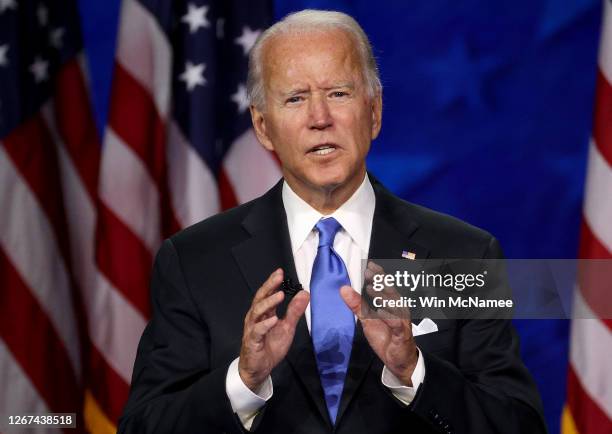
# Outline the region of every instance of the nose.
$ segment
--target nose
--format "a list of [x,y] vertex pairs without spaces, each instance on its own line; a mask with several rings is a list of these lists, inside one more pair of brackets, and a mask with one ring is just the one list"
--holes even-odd
[[309,108],[310,126],[311,129],[319,130],[323,130],[333,125],[332,117],[328,103],[324,95],[315,95],[310,100]]

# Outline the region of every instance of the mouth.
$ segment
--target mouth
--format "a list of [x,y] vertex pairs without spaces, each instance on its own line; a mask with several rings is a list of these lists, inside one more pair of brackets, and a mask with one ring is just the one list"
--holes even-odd
[[334,144],[330,143],[325,143],[323,144],[317,145],[309,149],[307,153],[316,155],[321,156],[325,156],[330,154],[334,152],[338,149],[338,146]]

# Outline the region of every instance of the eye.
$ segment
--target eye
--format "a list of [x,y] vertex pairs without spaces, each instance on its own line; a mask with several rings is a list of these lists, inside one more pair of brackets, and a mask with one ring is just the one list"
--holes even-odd
[[348,92],[344,91],[333,91],[330,96],[334,98],[340,98],[348,96]]
[[302,101],[302,97],[300,96],[291,96],[285,100],[285,103],[290,104],[294,104],[299,102]]

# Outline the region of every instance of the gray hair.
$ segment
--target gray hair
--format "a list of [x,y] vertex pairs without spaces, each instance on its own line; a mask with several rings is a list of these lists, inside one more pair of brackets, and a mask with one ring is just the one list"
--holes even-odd
[[350,16],[341,12],[308,9],[290,14],[264,31],[258,38],[251,50],[249,56],[249,64],[247,82],[247,93],[250,104],[260,109],[264,108],[265,99],[263,77],[263,48],[266,42],[273,37],[278,35],[337,29],[345,31],[355,42],[363,67],[363,75],[369,96],[373,97],[382,91],[382,86],[379,76],[379,72],[368,37],[358,23]]

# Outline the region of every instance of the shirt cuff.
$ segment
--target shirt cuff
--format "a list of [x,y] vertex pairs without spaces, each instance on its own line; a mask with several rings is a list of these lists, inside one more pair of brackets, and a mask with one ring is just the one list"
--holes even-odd
[[256,394],[246,386],[240,377],[238,368],[239,358],[236,358],[229,366],[226,378],[226,392],[231,404],[232,409],[237,415],[244,427],[249,431],[255,418],[261,407],[273,396],[273,385],[270,375],[264,382]]
[[412,387],[404,385],[386,366],[383,369],[381,379],[383,385],[389,388],[394,397],[404,404],[409,405],[415,397],[418,388],[424,380],[425,374],[425,364],[420,349],[417,348],[418,352],[418,358],[417,363],[411,377]]

